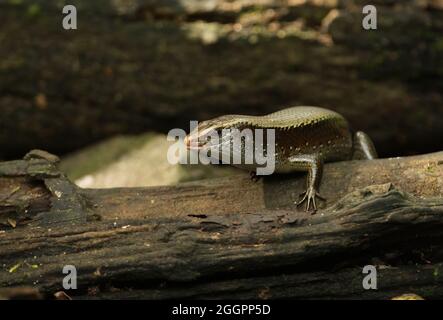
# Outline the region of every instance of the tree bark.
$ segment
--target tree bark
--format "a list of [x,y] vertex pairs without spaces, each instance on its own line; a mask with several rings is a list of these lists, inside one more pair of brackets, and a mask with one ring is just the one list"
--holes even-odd
[[378,29],[368,31],[362,29],[362,7],[367,1],[344,1],[214,0],[210,1],[184,0],[95,1],[77,0],[69,2],[78,8],[78,30],[62,29],[62,4],[54,1],[23,0],[0,2],[0,55],[2,59],[0,66],[0,158],[15,158],[33,148],[42,148],[58,154],[72,150],[118,133],[135,133],[154,130],[164,132],[176,127],[188,129],[190,120],[201,120],[228,113],[263,114],[291,105],[316,105],[331,108],[344,114],[356,129],[367,131],[374,139],[381,155],[416,154],[441,149],[440,141],[434,137],[443,136],[443,46],[441,41],[443,14],[441,0],[407,1],[370,1],[378,8]]
[[[23,160],[0,163],[0,260],[4,269],[0,273],[0,288],[30,287],[46,298],[62,290],[63,270],[64,265],[75,265],[78,277],[78,289],[65,292],[75,298],[299,298],[368,298],[387,299],[399,294],[412,292],[428,299],[443,297],[443,278],[440,271],[443,263],[443,152],[412,157],[330,163],[326,165],[321,192],[327,199],[326,205],[313,215],[297,209],[293,203],[304,186],[305,175],[270,176],[253,183],[246,174],[222,179],[206,180],[174,186],[162,187],[88,190],[76,188],[55,167],[53,158],[42,152],[33,151]],[[362,268],[369,264],[378,267],[378,290],[364,290]]]

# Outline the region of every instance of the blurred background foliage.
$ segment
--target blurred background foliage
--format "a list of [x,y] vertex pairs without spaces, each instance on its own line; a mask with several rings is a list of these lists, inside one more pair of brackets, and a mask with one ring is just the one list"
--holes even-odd
[[[407,155],[442,150],[443,131],[443,0],[191,0],[59,0],[0,0],[0,160],[22,157],[31,148],[40,148],[65,157],[64,167],[74,180],[102,170],[111,171],[108,167],[134,151],[147,150],[145,156],[165,147],[164,134],[174,127],[188,129],[189,120],[201,120],[227,113],[262,114],[293,105],[316,105],[331,108],[345,115],[355,129],[367,131],[374,140],[381,156]],[[367,4],[374,4],[378,11],[378,30],[362,30],[362,7]],[[62,7],[67,4],[74,4],[78,11],[78,30],[62,29]],[[189,178],[157,178],[154,169],[148,184],[170,184]],[[149,162],[154,168],[167,159],[157,151],[160,157]],[[192,177],[209,176],[205,172],[191,173]],[[89,179],[82,179],[86,186],[96,185]],[[136,135],[149,132],[147,135],[122,137],[118,135]]]

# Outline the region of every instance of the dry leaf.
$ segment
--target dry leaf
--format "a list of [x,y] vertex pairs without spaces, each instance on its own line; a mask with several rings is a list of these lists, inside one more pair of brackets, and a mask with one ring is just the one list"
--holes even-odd
[[16,227],[17,223],[15,220],[8,218],[7,221],[14,229]]
[[13,273],[13,272],[17,271],[17,270],[21,265],[21,263],[19,263],[15,265],[9,269],[9,273]]

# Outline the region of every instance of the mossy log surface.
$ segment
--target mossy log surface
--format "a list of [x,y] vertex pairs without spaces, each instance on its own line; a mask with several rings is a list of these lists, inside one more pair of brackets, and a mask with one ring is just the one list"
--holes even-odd
[[155,130],[165,132],[174,127],[189,128],[189,120],[201,120],[228,113],[263,114],[291,105],[317,105],[334,109],[344,114],[355,129],[367,131],[374,139],[381,155],[385,156],[414,154],[441,150],[441,142],[434,137],[443,135],[443,8],[441,0],[369,1],[378,8],[378,30],[362,30],[362,7],[367,1],[325,0],[320,1],[240,0],[140,0],[136,1],[104,0],[74,0],[69,2],[78,8],[78,30],[62,29],[62,2],[41,0],[0,1],[0,57],[0,158],[14,159],[34,148],[42,148],[58,154],[76,149],[117,133],[135,133]]
[[[260,298],[365,298],[388,299],[403,293],[416,293],[427,299],[443,298],[443,250],[443,153],[368,161],[339,162],[326,165],[321,191],[328,201],[314,216],[298,209],[292,204],[304,187],[304,175],[270,176],[253,183],[247,174],[164,187],[109,189],[80,189],[71,184],[55,166],[56,158],[45,153],[34,151],[21,160],[0,163],[0,284],[1,292],[29,292],[34,296],[51,298],[62,289],[64,265],[76,265],[78,277],[78,289],[65,292],[73,298]],[[378,269],[378,290],[364,290],[362,268],[370,263]]]

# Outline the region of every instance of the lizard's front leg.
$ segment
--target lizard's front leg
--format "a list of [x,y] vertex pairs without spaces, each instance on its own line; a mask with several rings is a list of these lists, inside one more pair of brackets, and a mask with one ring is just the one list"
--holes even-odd
[[308,171],[307,186],[307,190],[303,194],[303,198],[295,205],[299,205],[306,201],[307,201],[306,211],[310,210],[311,202],[312,204],[314,214],[317,209],[316,201],[316,197],[325,200],[324,198],[319,195],[318,191],[322,175],[323,165],[323,161],[321,157],[315,153],[311,155],[299,155],[293,156],[288,159],[295,169],[301,171]]

